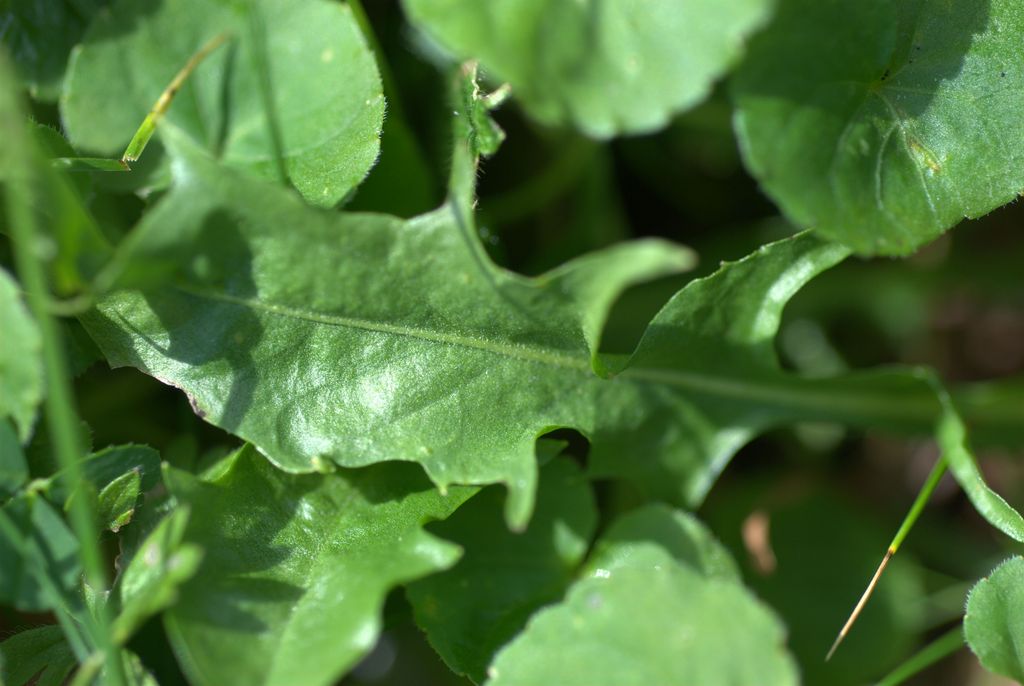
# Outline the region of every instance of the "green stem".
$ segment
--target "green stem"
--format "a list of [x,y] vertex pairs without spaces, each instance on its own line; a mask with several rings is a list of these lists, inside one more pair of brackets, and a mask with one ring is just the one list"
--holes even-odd
[[964,646],[962,628],[958,625],[931,643],[877,682],[876,686],[897,686],[938,661],[952,654]]
[[[6,197],[10,231],[18,274],[26,294],[26,300],[39,328],[42,340],[42,355],[47,389],[45,406],[47,418],[58,463],[65,473],[68,492],[72,492],[84,479],[80,461],[83,451],[80,439],[80,424],[74,408],[67,367],[55,321],[49,313],[49,296],[44,267],[36,249],[39,236],[33,198],[32,179],[16,178],[6,184]],[[104,593],[109,585],[98,543],[99,535],[89,498],[72,498],[69,516],[70,522],[79,542],[79,552],[87,581],[100,593]],[[109,616],[105,604],[101,604],[96,617],[85,616],[93,623],[94,638],[105,655],[111,683],[117,686],[125,683],[119,652],[111,640]],[[25,171],[33,168],[31,156],[26,154],[20,160]]]
[[881,576],[891,559],[897,551],[914,525],[937,486],[947,467],[946,459],[943,455],[936,463],[889,546],[882,560],[846,622],[837,636],[825,659],[828,661],[848,634],[873,592]]
[[[43,593],[47,599],[73,653],[81,661],[89,655],[89,649],[69,611],[65,606],[65,599],[53,583],[46,569],[33,569],[33,574]],[[12,546],[19,559],[26,561],[33,566],[42,564],[43,559],[35,546],[30,550],[21,532],[2,509],[0,509],[0,532]]]
[[897,551],[916,522],[927,503],[947,469],[947,463],[944,457],[940,457],[934,466],[925,483],[920,490],[915,500],[890,544],[889,549],[893,554]]

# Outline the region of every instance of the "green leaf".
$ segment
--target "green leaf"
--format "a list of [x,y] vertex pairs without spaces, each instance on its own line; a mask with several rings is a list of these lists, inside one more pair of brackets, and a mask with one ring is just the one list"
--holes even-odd
[[0,330],[3,334],[0,338],[0,420],[9,417],[14,421],[21,442],[27,441],[31,434],[37,410],[43,395],[43,370],[41,358],[41,339],[37,328],[21,298],[20,290],[13,278],[0,267]]
[[465,555],[453,569],[413,583],[406,589],[419,626],[425,631],[431,644],[453,670],[480,683],[495,652],[521,630],[530,615],[541,606],[560,599],[586,553],[596,525],[597,513],[592,490],[577,467],[568,459],[558,459],[541,468],[536,510],[527,529],[521,533],[508,532],[502,520],[502,492],[493,486],[473,498],[446,521],[431,528],[434,533],[463,547]]
[[163,519],[147,537],[131,558],[119,582],[118,590],[121,609],[114,623],[113,632],[114,640],[122,645],[149,618],[172,606],[178,597],[180,586],[195,575],[202,558],[202,552],[199,546],[183,542],[190,513],[189,507],[179,507]]
[[906,254],[945,231],[964,217],[978,217],[1014,199],[1024,186],[1024,175],[1020,163],[1024,126],[1019,114],[1024,105],[1024,57],[1018,47],[1024,36],[1024,12],[1015,0],[976,2],[961,0],[874,0],[852,3],[835,0],[782,0],[774,22],[754,40],[733,84],[737,107],[736,128],[748,167],[794,223],[815,229],[864,253]]
[[78,541],[55,509],[42,497],[34,493],[24,493],[7,502],[0,510],[0,602],[24,611],[43,611],[64,605],[79,582]]
[[986,484],[968,444],[966,428],[947,392],[937,385],[937,392],[942,409],[942,413],[937,430],[937,438],[943,457],[953,475],[970,500],[975,509],[991,524],[1002,532],[1020,542],[1024,542],[1024,517]]
[[659,504],[651,504],[620,517],[602,536],[595,546],[584,571],[587,576],[606,578],[616,570],[626,568],[653,569],[660,565],[679,564],[694,570],[702,576],[740,583],[741,578],[735,562],[727,551],[695,517]]
[[137,501],[141,494],[141,477],[138,471],[130,470],[116,478],[99,492],[97,498],[97,513],[101,526],[115,533],[130,521],[134,512]]
[[0,643],[0,683],[9,686],[25,686],[30,683],[34,686],[61,686],[77,662],[64,638],[61,629],[55,625],[46,625],[17,633]]
[[276,150],[281,151],[286,177],[311,203],[334,206],[360,182],[377,158],[384,103],[379,76],[372,54],[346,4],[326,1],[260,0],[246,3],[202,0],[157,3],[120,0],[93,22],[71,64],[60,108],[68,135],[75,148],[118,157],[165,87],[198,49],[215,36],[226,31],[231,40],[207,58],[188,79],[158,127],[177,128],[233,166],[270,178],[280,178]]
[[[7,82],[0,91],[0,103],[5,115],[0,126],[6,141],[17,139],[19,145],[10,145],[0,148],[0,179],[10,197],[33,197],[32,210],[37,216],[38,234],[36,244],[39,259],[45,262],[52,291],[59,297],[77,295],[87,289],[111,256],[111,246],[82,202],[81,191],[88,189],[88,184],[75,184],[62,172],[48,165],[47,158],[52,153],[67,154],[68,143],[55,131],[26,119],[19,92],[13,83]],[[11,229],[6,225],[7,217],[0,217],[0,228],[6,233]]]
[[[943,412],[928,374],[902,368],[821,379],[804,379],[780,370],[772,342],[785,304],[809,279],[847,256],[846,249],[806,234],[772,244],[685,287],[653,319],[633,356],[624,363],[605,360],[596,352],[608,307],[626,285],[689,265],[687,251],[649,240],[625,244],[579,259],[531,280],[499,269],[486,258],[466,215],[465,180],[457,184],[456,198],[435,212],[407,221],[380,215],[322,213],[271,187],[213,165],[202,154],[185,152],[191,163],[173,192],[149,214],[134,237],[133,254],[147,264],[145,278],[181,263],[174,289],[120,292],[107,298],[84,322],[112,365],[132,365],[185,390],[198,414],[254,443],[261,452],[287,471],[314,471],[331,461],[348,467],[395,459],[420,462],[436,484],[501,482],[509,486],[508,521],[519,528],[528,521],[535,479],[534,438],[555,427],[577,428],[591,440],[590,469],[595,476],[629,478],[651,495],[696,506],[737,449],[767,428],[797,421],[826,421],[905,432],[930,433]],[[971,462],[953,472],[979,498],[969,473]]]
[[200,482],[184,473],[170,471],[166,479],[177,496],[192,507],[192,516],[184,539],[205,549],[204,561],[195,579],[181,588],[179,601],[165,615],[169,635],[180,662],[193,684],[241,685],[331,684],[373,646],[380,628],[380,614],[385,596],[393,586],[453,565],[459,549],[422,531],[423,522],[447,516],[477,489],[452,489],[440,496],[413,465],[391,464],[321,475],[289,475],[276,470],[250,447],[245,447],[217,469],[208,482]]
[[827,663],[824,658],[830,644],[877,565],[877,559],[893,536],[892,525],[846,497],[842,491],[819,484],[808,484],[799,476],[792,482],[780,482],[777,476],[753,486],[748,478],[717,487],[708,523],[736,553],[751,550],[740,535],[749,517],[758,517],[766,526],[759,557],[742,556],[744,576],[751,589],[777,612],[788,628],[790,649],[798,661],[804,683],[849,686],[871,683],[911,650],[921,628],[926,599],[918,567],[912,552],[903,549],[892,559],[857,623],[839,650]]
[[773,3],[767,0],[657,0],[641,3],[583,3],[572,0],[404,0],[410,18],[460,58],[479,58],[488,72],[512,85],[513,93],[536,119],[548,124],[572,124],[592,137],[607,138],[617,134],[649,132],[663,127],[673,115],[699,103],[740,54],[745,38],[767,20]]
[[[135,236],[135,255],[149,265],[158,264],[161,253],[168,269],[181,262],[177,288],[113,294],[82,321],[113,365],[131,364],[187,391],[196,413],[250,441],[286,471],[312,471],[332,461],[348,467],[396,459],[419,461],[437,484],[503,482],[510,488],[509,519],[524,526],[530,510],[536,474],[535,437],[561,425],[595,426],[597,406],[610,403],[633,416],[643,389],[614,384],[626,397],[613,401],[600,397],[603,384],[591,369],[602,367],[596,351],[604,319],[617,294],[631,283],[689,267],[694,262],[690,251],[655,240],[626,244],[582,258],[540,277],[527,279],[492,265],[455,202],[410,221],[379,215],[325,213],[309,207],[286,192],[215,165],[194,152],[171,194],[148,214]],[[153,277],[152,265],[138,279]]]
[[[86,456],[81,465],[84,478],[94,496],[98,498],[101,524],[106,527],[113,526],[116,521],[126,516],[130,519],[138,495],[154,488],[160,482],[160,457],[157,451],[147,446],[127,444],[120,446],[111,446]],[[76,493],[69,490],[63,470],[41,483],[41,487],[46,487],[49,498],[54,502],[61,504],[67,509],[67,501]]]
[[569,685],[603,683],[627,685],[670,684],[797,684],[797,668],[783,647],[785,634],[780,622],[738,582],[734,565],[702,526],[689,516],[656,506],[629,515],[600,542],[585,577],[575,583],[562,603],[536,613],[523,633],[499,653],[489,672],[491,686],[549,683]]
[[60,93],[69,54],[81,38],[91,17],[108,4],[108,0],[0,0],[0,42],[12,57],[33,98],[54,102]]
[[1024,656],[1021,652],[1021,647],[1024,643],[1024,558],[1014,557],[1005,561],[972,589],[968,598],[964,626],[967,643],[985,668],[1019,682],[1024,682]]
[[7,421],[0,420],[0,503],[15,494],[29,479],[28,465],[23,452],[13,428]]

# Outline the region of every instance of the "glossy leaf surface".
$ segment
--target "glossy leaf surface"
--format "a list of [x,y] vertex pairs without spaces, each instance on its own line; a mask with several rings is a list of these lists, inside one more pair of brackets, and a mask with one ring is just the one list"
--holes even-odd
[[496,487],[488,488],[464,505],[448,520],[432,527],[432,532],[465,548],[464,557],[450,570],[410,584],[407,591],[418,625],[425,631],[432,646],[455,672],[466,674],[479,684],[485,677],[486,668],[496,651],[522,629],[530,615],[540,606],[560,599],[585,555],[596,525],[597,512],[591,488],[578,468],[568,459],[557,459],[541,469],[536,510],[526,531],[517,534],[507,530],[502,519],[503,493]]
[[278,178],[277,152],[280,148],[287,177],[311,203],[334,206],[361,181],[377,157],[384,105],[380,81],[374,59],[347,5],[329,1],[263,0],[250,3],[198,0],[168,2],[121,0],[94,21],[72,60],[60,108],[70,140],[78,149],[118,157],[161,93],[200,47],[219,34],[228,34],[228,42],[204,60],[186,82],[159,126],[177,128],[233,166],[270,178]]
[[478,58],[495,79],[511,83],[515,95],[537,119],[549,124],[571,124],[590,136],[604,138],[623,133],[649,132],[664,127],[673,115],[700,102],[741,53],[743,40],[766,20],[773,4],[766,0],[655,0],[643,3],[627,2],[580,3],[574,0],[404,0],[410,18],[461,59]]
[[[629,284],[690,265],[685,250],[652,240],[629,243],[578,259],[543,276],[527,279],[496,267],[484,253],[458,200],[408,222],[381,215],[327,214],[302,205],[291,194],[224,170],[186,147],[191,166],[183,166],[176,190],[152,212],[134,237],[135,258],[169,271],[181,263],[174,289],[118,292],[84,321],[112,364],[130,364],[185,390],[198,414],[248,440],[286,471],[312,471],[331,461],[350,467],[394,459],[419,462],[437,484],[505,482],[511,492],[506,516],[516,527],[526,524],[536,476],[534,444],[537,435],[560,426],[581,430],[594,444],[589,463],[595,475],[630,478],[653,495],[698,504],[737,449],[759,432],[786,422],[814,420],[928,433],[944,412],[931,376],[912,370],[885,370],[828,379],[802,379],[779,369],[773,342],[784,305],[811,277],[846,257],[846,249],[805,234],[771,245],[684,288],[652,320],[635,353],[626,363],[601,359],[596,350],[611,301]],[[968,452],[952,450],[954,472],[975,498],[980,477]],[[1024,521],[993,523],[1024,538]],[[299,260],[307,266],[299,274],[289,267]]]
[[737,581],[735,566],[706,530],[690,517],[656,506],[628,515],[599,542],[584,577],[575,583],[562,603],[536,613],[523,633],[501,652],[488,672],[491,686],[546,683],[573,684],[613,683],[618,684],[797,684],[796,666],[783,647],[785,636],[781,623]]
[[733,83],[737,105],[736,128],[748,167],[793,222],[841,241],[863,253],[907,254],[966,217],[978,217],[1014,199],[1023,189],[1024,124],[1018,114],[1024,106],[1024,58],[1018,46],[1024,37],[1024,11],[1015,0],[873,0],[851,3],[834,0],[783,0],[771,25],[755,39]]
[[[535,437],[561,424],[594,427],[603,384],[593,371],[602,322],[616,295],[631,283],[691,266],[691,252],[659,241],[636,242],[585,257],[541,277],[527,279],[491,264],[455,201],[409,222],[381,215],[348,215],[315,211],[287,192],[220,168],[194,153],[175,190],[139,229],[136,255],[149,264],[183,262],[176,288],[150,292],[122,292],[108,298],[85,323],[112,364],[131,364],[186,390],[198,414],[252,442],[278,465],[290,471],[310,471],[332,460],[349,467],[387,460],[419,461],[438,484],[505,482],[511,490],[511,520],[525,525],[536,477]],[[644,394],[638,388],[616,404],[626,412]],[[306,266],[297,272],[291,267],[297,259]],[[287,351],[287,363],[271,363]],[[188,237],[196,242],[188,255]]]
[[1020,650],[1024,642],[1024,558],[1013,557],[996,568],[989,577],[981,581],[974,587],[969,595],[964,623],[964,629],[968,645],[987,669],[1019,682],[1024,682],[1024,656]]
[[166,616],[169,638],[192,684],[245,685],[330,684],[374,646],[380,627],[380,612],[386,595],[393,586],[453,565],[459,549],[421,530],[424,522],[447,516],[476,489],[452,488],[445,497],[436,492],[418,469],[410,465],[392,464],[322,475],[287,475],[275,469],[249,446],[229,458],[208,481],[201,482],[186,474],[171,472],[167,479],[176,495],[191,506],[192,515],[183,540],[204,549],[204,561],[195,579],[181,587],[179,599]]

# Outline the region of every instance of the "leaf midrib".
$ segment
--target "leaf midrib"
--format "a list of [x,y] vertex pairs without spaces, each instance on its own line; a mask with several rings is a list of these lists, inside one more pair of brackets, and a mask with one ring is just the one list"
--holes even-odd
[[579,371],[591,372],[589,358],[575,357],[554,349],[531,345],[505,343],[453,333],[449,333],[418,327],[393,324],[365,319],[304,310],[284,305],[230,295],[225,293],[178,285],[177,289],[190,295],[238,305],[284,317],[314,323],[408,337],[431,342],[448,344],[487,352],[506,357]]

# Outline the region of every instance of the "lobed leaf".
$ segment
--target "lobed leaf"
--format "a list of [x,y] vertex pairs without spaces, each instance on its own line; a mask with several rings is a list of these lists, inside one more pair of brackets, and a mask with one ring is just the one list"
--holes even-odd
[[205,556],[196,578],[179,588],[179,601],[164,614],[169,636],[180,663],[193,684],[244,685],[331,684],[373,647],[380,629],[380,614],[386,594],[393,586],[453,565],[459,549],[424,532],[421,526],[428,520],[446,517],[476,490],[471,488],[452,489],[444,496],[433,489],[419,471],[409,465],[393,464],[321,475],[288,475],[277,470],[248,446],[226,459],[205,482],[171,469],[166,479],[176,496],[191,507],[192,514],[183,541],[204,548]]
[[563,602],[534,615],[524,632],[500,652],[488,672],[490,686],[545,683],[574,684],[614,683],[619,684],[797,684],[797,667],[783,647],[784,631],[780,622],[738,582],[734,564],[703,527],[690,517],[656,505],[627,515],[598,545],[585,576],[574,584]]
[[872,0],[850,3],[839,0],[781,0],[774,22],[751,43],[749,54],[732,83],[737,108],[735,126],[747,166],[792,221],[840,241],[862,253],[907,254],[967,217],[978,217],[1014,199],[1023,190],[1024,125],[1019,114],[1024,105],[1024,57],[1018,47],[1024,35],[1024,11],[1015,0]]
[[206,41],[226,31],[230,42],[206,59],[189,78],[159,126],[176,127],[230,165],[266,177],[277,178],[279,152],[288,179],[312,204],[335,206],[362,180],[377,158],[384,107],[382,89],[374,58],[347,4],[319,0],[260,0],[243,4],[226,0],[184,0],[176,2],[121,0],[97,17],[72,57],[66,87],[61,99],[61,115],[73,146],[103,155],[119,155],[171,79]]
[[404,0],[410,19],[461,59],[479,58],[488,72],[512,85],[514,94],[534,117],[547,124],[572,124],[591,137],[606,138],[619,134],[648,132],[664,127],[672,116],[701,102],[708,94],[714,81],[724,74],[740,54],[745,39],[768,19],[773,3],[769,0],[657,0],[641,3],[625,2],[583,3],[572,0]]
[[[591,474],[630,479],[655,496],[693,505],[699,503],[736,450],[762,430],[794,421],[832,421],[861,426],[928,433],[947,412],[937,399],[935,382],[921,372],[896,368],[822,379],[803,379],[780,370],[772,344],[785,302],[816,274],[844,258],[847,250],[805,234],[776,243],[683,288],[653,320],[633,356],[623,364],[596,354],[607,309],[624,285],[688,265],[688,253],[656,241],[627,244],[574,261],[544,276],[526,280],[489,262],[462,210],[469,202],[452,200],[436,212],[406,221],[380,215],[325,214],[302,204],[288,194],[216,166],[194,151],[177,187],[140,225],[133,248],[147,266],[183,264],[173,288],[114,293],[83,321],[113,365],[130,364],[186,390],[198,414],[252,442],[276,464],[290,471],[314,471],[331,461],[350,467],[388,460],[418,461],[437,484],[503,482],[509,487],[508,520],[521,528],[529,516],[536,474],[535,437],[555,427],[577,428],[592,440]],[[968,453],[948,447],[955,473],[977,504],[994,501],[977,488],[981,478]],[[1024,526],[1005,520],[992,522],[1015,536],[1024,535]]]
[[1024,656],[1021,652],[1021,647],[1024,643],[1024,558],[1014,557],[1005,561],[972,589],[968,598],[964,626],[967,643],[986,669],[1019,682],[1024,682]]
[[510,490],[509,518],[521,527],[529,514],[536,475],[534,444],[537,436],[557,426],[594,426],[599,379],[593,374],[601,325],[616,295],[630,283],[691,266],[691,252],[659,241],[641,241],[585,257],[541,277],[527,279],[492,265],[455,200],[432,213],[406,221],[381,215],[341,214],[316,211],[286,192],[215,165],[194,151],[175,188],[146,218],[135,236],[135,256],[151,267],[139,279],[153,278],[155,264],[187,264],[175,288],[114,293],[83,320],[112,365],[131,364],[186,390],[198,414],[250,441],[282,469],[308,472],[332,461],[348,467],[395,459],[420,462],[437,484],[504,482]]

